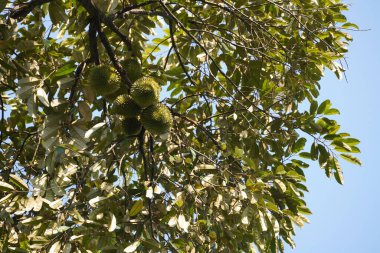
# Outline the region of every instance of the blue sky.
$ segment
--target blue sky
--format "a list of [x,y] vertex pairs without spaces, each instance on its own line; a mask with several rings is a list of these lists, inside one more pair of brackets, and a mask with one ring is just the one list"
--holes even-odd
[[298,230],[295,239],[297,246],[295,250],[287,248],[285,253],[375,253],[380,252],[379,235],[380,221],[378,217],[380,205],[380,189],[379,185],[380,169],[377,160],[380,156],[380,138],[379,134],[380,124],[380,90],[378,74],[380,73],[380,51],[379,47],[380,31],[380,0],[345,0],[350,6],[350,11],[345,14],[350,21],[359,25],[361,29],[371,29],[370,31],[358,32],[351,32],[354,38],[347,57],[349,68],[347,72],[348,83],[344,80],[338,81],[333,74],[327,74],[322,81],[321,100],[331,99],[334,107],[340,109],[341,115],[336,119],[342,124],[342,130],[350,133],[362,141],[360,145],[362,152],[360,156],[364,166],[358,167],[342,162],[344,166],[345,186],[340,186],[334,181],[326,178],[323,171],[315,165],[310,167],[306,172],[310,193],[306,195],[306,200],[313,213],[309,218],[311,223]]

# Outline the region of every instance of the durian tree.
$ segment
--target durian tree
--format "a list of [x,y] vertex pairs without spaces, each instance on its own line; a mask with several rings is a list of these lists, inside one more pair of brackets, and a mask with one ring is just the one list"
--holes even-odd
[[321,79],[326,71],[333,71],[339,78],[344,77],[345,55],[351,37],[347,32],[358,28],[345,19],[346,5],[337,0],[192,0],[1,0],[0,7],[0,246],[1,252],[243,252],[284,252],[284,243],[294,246],[295,226],[302,226],[311,212],[303,199],[307,186],[304,170],[312,163],[319,164],[322,173],[342,184],[343,175],[340,163],[342,159],[361,165],[354,153],[359,153],[358,140],[341,131],[335,116],[339,111],[333,107],[330,100],[318,101]]

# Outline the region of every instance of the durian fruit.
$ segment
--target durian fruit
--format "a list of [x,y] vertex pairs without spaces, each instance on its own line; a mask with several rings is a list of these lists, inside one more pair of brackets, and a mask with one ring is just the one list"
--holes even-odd
[[161,104],[158,104],[150,106],[142,111],[141,116],[141,120],[142,124],[145,128],[148,131],[152,134],[160,135],[163,134],[170,132],[170,130],[173,124],[173,119],[170,111],[165,105]]
[[131,95],[135,102],[143,108],[156,104],[159,100],[160,92],[161,88],[159,84],[152,78],[148,77],[143,77],[134,82],[131,88]]
[[121,62],[122,66],[123,66],[127,74],[128,79],[133,83],[137,80],[142,77],[142,69],[141,65],[138,60],[134,58],[130,58]]
[[118,96],[129,93],[128,88],[125,86],[121,84],[121,82],[120,81],[120,85],[119,89],[118,89],[114,92],[110,94],[104,95],[103,97],[108,101],[112,103],[113,103],[113,102]]
[[113,103],[113,105],[111,111],[112,113],[124,116],[126,118],[132,118],[136,117],[140,114],[142,109],[141,108],[129,95],[125,94],[117,96]]
[[141,132],[142,128],[141,122],[136,118],[123,118],[122,122],[125,133],[129,136],[133,135],[137,135]]
[[106,96],[114,92],[119,89],[120,85],[120,81],[117,75],[112,73],[110,67],[105,65],[100,65],[92,68],[89,73],[88,78],[88,86],[92,88],[94,92],[98,95]]

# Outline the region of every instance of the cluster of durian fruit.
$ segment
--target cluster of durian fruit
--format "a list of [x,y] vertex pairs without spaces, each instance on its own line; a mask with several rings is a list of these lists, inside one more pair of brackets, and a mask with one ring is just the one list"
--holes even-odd
[[122,121],[124,131],[129,136],[134,136],[139,134],[143,127],[153,135],[160,135],[169,133],[173,123],[173,119],[170,110],[164,105],[159,102],[161,87],[152,77],[143,77],[141,66],[137,60],[133,59],[129,59],[121,63],[125,69],[129,80],[133,82],[129,94],[127,89],[120,86],[121,81],[118,75],[112,72],[109,66],[105,65],[100,65],[95,67],[90,70],[88,78],[88,84],[93,90],[97,94],[109,99],[113,100],[112,104],[111,113],[119,116]]

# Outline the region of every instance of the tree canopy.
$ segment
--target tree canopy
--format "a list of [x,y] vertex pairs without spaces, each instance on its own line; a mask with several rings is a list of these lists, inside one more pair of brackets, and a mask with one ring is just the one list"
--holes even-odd
[[[332,71],[340,78],[344,77],[344,56],[352,38],[347,32],[358,27],[347,21],[343,13],[348,7],[337,0],[30,0],[6,0],[0,2],[0,105],[1,113],[0,136],[0,249],[4,252],[267,252],[284,252],[284,243],[294,246],[295,225],[302,226],[311,212],[305,203],[304,194],[307,190],[304,169],[316,162],[328,176],[343,184],[342,159],[361,165],[354,153],[359,153],[358,140],[343,132],[333,115],[339,114],[330,101],[319,101],[320,81],[326,71]],[[137,88],[136,82],[148,84]]]

